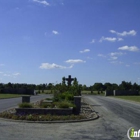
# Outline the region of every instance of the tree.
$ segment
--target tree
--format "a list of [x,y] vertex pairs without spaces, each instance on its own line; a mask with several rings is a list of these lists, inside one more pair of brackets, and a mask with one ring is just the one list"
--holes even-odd
[[132,85],[132,89],[135,90],[139,90],[139,85],[136,83],[135,83]]
[[128,90],[132,89],[132,83],[130,82],[121,81],[123,82],[119,85],[119,89],[124,90]]
[[9,82],[7,85],[8,88],[13,88],[13,84]]
[[113,90],[116,90],[120,87],[116,84],[114,83],[112,84]]
[[48,90],[51,90],[53,86],[52,82],[51,84],[50,82],[47,87]]
[[62,85],[66,85],[65,81],[65,77],[63,77],[62,80]]
[[95,83],[93,86],[93,90],[97,91],[101,91],[105,88],[104,87],[102,83]]
[[87,90],[87,86],[85,84],[82,86],[82,90]]
[[105,90],[113,90],[113,88],[112,84],[108,82],[109,83],[106,83],[104,84]]

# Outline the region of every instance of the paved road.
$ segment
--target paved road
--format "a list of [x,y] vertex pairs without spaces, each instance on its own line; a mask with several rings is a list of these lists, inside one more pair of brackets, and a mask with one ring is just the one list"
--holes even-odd
[[140,120],[139,122],[140,114],[140,104],[137,104],[126,101],[116,99],[108,97],[96,96],[84,96],[85,100],[90,103],[100,116],[101,117],[97,120],[86,122],[76,123],[46,124],[27,123],[9,122],[0,120],[0,140],[23,140],[21,139],[28,140],[128,140],[127,135],[126,137],[127,131],[130,127],[135,127],[135,129],[140,129]]
[[[22,102],[22,97],[18,97],[20,98],[16,98],[4,99],[0,99],[0,112],[1,112],[7,109],[12,108],[16,106],[20,103]],[[35,101],[43,99],[52,96],[50,95],[39,95],[35,96],[31,96],[31,102],[35,102]]]

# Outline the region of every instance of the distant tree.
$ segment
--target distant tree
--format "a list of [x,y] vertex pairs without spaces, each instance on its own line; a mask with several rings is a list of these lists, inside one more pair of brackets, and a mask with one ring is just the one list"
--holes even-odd
[[85,85],[83,85],[82,88],[82,90],[87,90],[87,86]]
[[128,90],[132,89],[132,83],[130,82],[121,81],[123,82],[119,85],[119,89],[124,90]]
[[139,85],[136,83],[135,83],[132,85],[132,89],[135,90],[139,90]]
[[63,77],[62,80],[62,85],[66,85],[65,81],[65,77]]
[[10,81],[7,85],[8,88],[13,88],[13,85]]
[[90,88],[91,94],[93,93],[93,86],[88,87]]
[[47,87],[48,91],[49,89],[50,91],[53,86],[52,82],[51,84],[50,82]]
[[113,90],[113,88],[112,84],[108,82],[109,83],[105,83],[104,86],[105,90]]
[[104,87],[102,83],[95,83],[93,86],[93,90],[96,91],[101,91],[105,88]]
[[116,90],[120,87],[115,83],[112,84],[113,90]]

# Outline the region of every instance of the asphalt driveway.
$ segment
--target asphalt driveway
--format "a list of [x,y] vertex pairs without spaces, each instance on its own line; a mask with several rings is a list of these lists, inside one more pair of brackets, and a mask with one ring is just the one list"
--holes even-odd
[[138,121],[140,117],[140,104],[130,102],[112,98],[108,97],[96,96],[92,96],[88,95],[90,96],[83,96],[86,102],[90,103],[95,110],[99,114],[100,118],[96,120],[87,122],[75,123],[68,123],[44,124],[46,123],[40,124],[34,123],[12,122],[8,121],[0,120],[0,140],[83,140],[128,140],[127,135],[127,131],[130,127],[134,127],[136,129],[140,129],[140,122]]

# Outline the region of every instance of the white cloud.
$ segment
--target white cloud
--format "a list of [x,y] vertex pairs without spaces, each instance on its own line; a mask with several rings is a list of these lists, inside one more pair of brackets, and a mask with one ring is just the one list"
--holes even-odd
[[123,47],[119,47],[118,50],[122,50],[127,51],[135,52],[139,51],[139,48],[135,46],[129,46],[131,47],[127,46],[121,46]]
[[106,41],[113,42],[117,41],[117,38],[106,37],[102,36],[100,40],[99,41],[99,42]]
[[59,31],[54,30],[51,32],[56,35],[60,34],[57,32]]
[[113,56],[112,55],[111,59],[115,60],[119,58],[117,56]]
[[15,73],[12,75],[17,76],[21,75],[19,74],[21,73]]
[[106,56],[102,54],[98,54],[99,57],[106,57]]
[[129,67],[131,66],[127,64],[124,66]]
[[58,65],[54,63],[51,64],[47,63],[42,63],[40,67],[38,68],[45,69],[63,69],[72,68],[74,66],[72,65],[69,67]]
[[73,64],[77,63],[83,63],[87,62],[80,59],[70,59],[64,62]]
[[109,63],[116,64],[123,64],[123,62],[121,61],[112,61]]
[[0,64],[0,66],[4,66],[4,64]]
[[3,75],[3,76],[7,77],[11,77],[15,78],[17,76],[21,75],[21,74],[17,72],[18,73],[3,73],[2,71]]
[[12,76],[9,74],[3,74],[3,76],[8,77]]
[[110,60],[115,60],[119,58],[117,57],[125,54],[127,53],[117,52],[112,52],[108,55],[110,55]]
[[129,36],[134,36],[138,33],[134,30],[131,30],[127,32],[128,31],[122,31],[124,32],[120,33],[114,30],[110,30],[110,32],[115,34],[119,36],[126,36],[131,35]]
[[43,0],[33,0],[33,2],[36,2],[42,4],[46,6],[49,6],[50,5],[47,1]]
[[112,33],[116,33],[116,31],[112,30],[109,31]]
[[137,65],[140,65],[140,62],[136,62],[133,64]]
[[113,52],[109,54],[112,56],[116,56],[117,55],[118,56],[119,54],[119,56],[127,53],[117,52]]
[[121,38],[118,38],[118,41],[123,41],[125,39]]
[[88,56],[87,59],[93,59],[93,58]]
[[93,40],[89,43],[95,43],[95,39],[91,39]]
[[86,49],[82,51],[79,52],[81,53],[85,53],[90,51],[90,49]]

